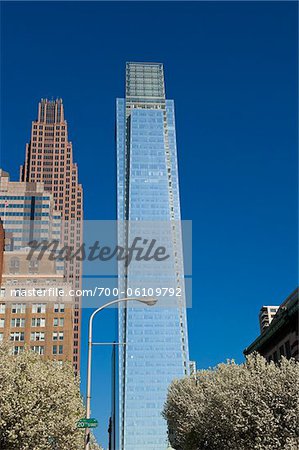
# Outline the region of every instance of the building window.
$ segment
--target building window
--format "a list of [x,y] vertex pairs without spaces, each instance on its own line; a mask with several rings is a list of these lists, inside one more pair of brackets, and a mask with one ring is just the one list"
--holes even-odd
[[52,337],[53,340],[55,341],[59,340],[63,340],[64,338],[64,332],[53,332]]
[[62,355],[63,353],[63,345],[58,345],[60,346],[54,345],[53,344],[52,351],[53,355],[58,355],[56,354]]
[[15,355],[17,355],[24,351],[24,347],[22,346],[14,346],[12,350],[12,354]]
[[32,307],[32,313],[45,313],[46,311],[46,304],[33,304]]
[[64,318],[55,318],[54,317],[53,322],[54,327],[63,327],[64,325]]
[[35,257],[34,259],[30,260],[29,265],[29,273],[37,273],[38,271],[38,261]]
[[1,303],[0,306],[0,314],[4,314],[5,312],[5,305],[6,307],[5,303]]
[[54,304],[54,312],[59,313],[64,313],[65,309],[64,304]]
[[10,333],[10,340],[13,341],[24,341],[24,332],[14,332]]
[[12,319],[11,320],[11,326],[12,328],[17,327],[24,327],[25,325],[25,319],[23,318],[14,318]]
[[45,333],[43,332],[32,332],[30,336],[30,340],[33,341],[44,341],[45,339]]
[[10,273],[17,274],[15,273],[19,273],[20,267],[20,263],[19,258],[13,257],[12,259],[11,257],[9,268]]
[[4,328],[5,324],[5,319],[4,318],[0,318],[0,328]]
[[31,346],[31,350],[39,354],[40,355],[44,355],[44,346]]
[[12,307],[11,311],[13,314],[20,313],[22,314],[25,313],[26,309],[26,304],[13,304]]
[[2,288],[0,290],[0,298],[6,297],[5,296],[5,290],[6,289]]
[[0,342],[4,341],[3,340],[4,333],[2,331],[0,334]]
[[31,326],[34,327],[45,327],[45,325],[46,319],[44,318],[32,318],[31,322]]
[[285,343],[285,354],[288,359],[291,358],[291,354],[290,343],[291,342],[287,341]]

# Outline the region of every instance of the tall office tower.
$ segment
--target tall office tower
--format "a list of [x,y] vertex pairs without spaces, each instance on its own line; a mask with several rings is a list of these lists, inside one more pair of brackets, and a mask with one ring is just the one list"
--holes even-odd
[[262,334],[268,327],[272,321],[276,314],[279,308],[279,306],[263,306],[260,311],[259,316],[259,318],[260,330]]
[[[42,182],[35,183],[31,182],[18,182],[10,181],[10,175],[0,168],[0,215],[7,238],[6,251],[10,251],[24,249],[30,242],[35,240],[39,243],[44,240],[50,241],[55,240],[60,241],[61,213],[56,210],[52,194],[46,191]],[[57,270],[62,272],[63,268],[60,262],[57,262]]]
[[174,378],[181,377],[189,373],[189,361],[182,251],[176,141],[174,110],[174,102],[165,98],[163,65],[158,63],[126,63],[126,98],[117,100],[117,152],[118,174],[117,184],[119,232],[119,244],[124,245],[130,243],[135,231],[145,233],[147,237],[166,236],[167,246],[173,253],[164,268],[154,261],[143,267],[135,260],[127,268],[123,263],[119,263],[119,289],[126,296],[140,284],[140,288],[151,286],[155,292],[155,287],[170,286],[179,289],[182,295],[174,299],[159,298],[157,305],[153,307],[142,307],[132,306],[130,302],[119,308],[119,341],[124,344],[119,351],[119,383],[118,422],[119,450],[165,450],[167,446],[167,426],[161,415],[166,398],[168,386]]
[[[82,186],[78,182],[78,167],[73,161],[72,143],[68,139],[68,129],[64,114],[62,99],[54,100],[41,99],[38,108],[38,119],[32,123],[31,138],[30,143],[26,145],[26,156],[24,165],[21,167],[20,176],[21,181],[34,182],[44,182],[45,190],[52,192],[56,208],[61,212],[62,226],[62,244],[79,248],[82,242],[83,198]],[[74,349],[73,362],[75,370],[79,371],[80,357],[80,296],[74,296]],[[82,268],[81,261],[65,261],[65,271],[66,279],[72,283],[75,290],[81,288]]]

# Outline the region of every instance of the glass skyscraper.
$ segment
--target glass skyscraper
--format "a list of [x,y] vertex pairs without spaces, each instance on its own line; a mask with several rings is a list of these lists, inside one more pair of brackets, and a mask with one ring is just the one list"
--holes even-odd
[[127,268],[123,262],[119,262],[119,288],[124,297],[140,288],[170,287],[180,292],[180,296],[159,298],[157,305],[153,307],[141,307],[130,302],[119,308],[119,342],[126,345],[120,346],[119,355],[118,439],[117,450],[167,450],[167,425],[161,414],[169,385],[174,378],[180,378],[189,373],[189,361],[181,232],[174,104],[173,100],[166,100],[163,65],[159,63],[126,63],[126,98],[117,99],[117,194],[119,227],[118,240],[120,245],[128,246],[131,239],[142,232],[148,237],[163,237],[171,256],[163,267],[154,261],[142,266],[140,262],[134,261]]

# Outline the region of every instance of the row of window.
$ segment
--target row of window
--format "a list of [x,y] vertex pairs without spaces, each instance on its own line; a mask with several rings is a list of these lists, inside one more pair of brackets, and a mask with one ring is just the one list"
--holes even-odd
[[[0,208],[22,208],[31,209],[31,204],[29,203],[22,203],[18,204],[14,203],[8,204],[8,205],[0,203]],[[42,204],[37,204],[36,203],[35,208],[49,208],[49,204],[44,204],[44,203]]]
[[[55,139],[55,142],[64,142],[66,141],[65,137],[59,137],[59,133],[57,133]],[[50,146],[49,142],[50,142],[54,141],[54,134],[50,133],[53,135],[47,137],[53,137],[53,139],[45,139],[45,146]],[[38,139],[39,143],[43,142],[43,136],[39,136]],[[32,140],[35,142],[37,142],[37,137],[38,136],[34,135]],[[64,135],[64,133],[61,134]],[[50,134],[49,132],[48,134]]]
[[[30,341],[45,341],[45,332],[31,332],[30,337]],[[24,341],[25,339],[25,333],[23,332],[11,332],[10,335],[10,341]],[[55,341],[60,340],[58,341],[64,340],[64,332],[53,332],[52,335],[52,340]]]
[[[16,314],[18,313],[23,314],[26,312],[26,307],[30,306],[23,303],[19,303],[17,304],[12,304],[11,309],[11,313]],[[32,304],[31,309],[32,309],[32,313],[45,313],[46,311],[47,304],[45,303],[39,303],[37,304]],[[55,304],[54,305],[54,312],[57,313],[64,313],[65,311],[65,305],[62,303],[59,304],[57,303]],[[6,305],[5,303],[0,303],[0,314],[1,314],[5,313]]]
[[[55,355],[63,355],[63,345],[53,345],[52,348],[52,354]],[[45,350],[44,346],[31,346],[31,350],[34,351],[40,355],[44,355]],[[24,351],[24,346],[14,346],[12,350],[12,354],[17,355]],[[0,336],[0,341],[1,339],[1,334]]]
[[[39,132],[39,136],[53,137],[54,135],[54,130],[52,129],[53,130],[49,130],[52,132],[48,132],[42,133],[44,132]],[[33,131],[33,136],[37,136],[37,131]],[[63,130],[61,133],[61,136],[65,136],[65,132]],[[56,136],[59,136],[60,134],[60,132],[58,131],[56,131]]]
[[[52,131],[54,128],[54,126],[46,126],[34,124],[33,127],[34,130],[39,129],[39,130],[43,130],[45,127],[45,130],[50,131]],[[56,130],[65,130],[65,126],[64,125],[60,127],[60,125],[56,125]]]
[[[36,153],[36,148],[38,148],[38,153],[43,153],[42,150],[43,147],[54,149],[54,144],[44,144],[44,147],[42,142],[36,143],[37,142],[33,142],[32,145],[32,154]],[[55,146],[56,150],[58,148],[65,149],[65,143],[63,142],[61,143],[56,143]],[[61,150],[60,154],[64,154],[64,150]]]
[[[14,257],[10,259],[9,264],[9,272],[12,273],[19,273],[21,264],[20,263],[20,259],[16,257]],[[38,269],[38,262],[36,259],[32,259],[34,260],[29,261],[28,266],[29,273],[36,273]],[[25,230],[19,229],[21,230],[13,229],[12,230],[13,234],[14,233],[18,232],[23,233],[23,238],[25,238]],[[48,230],[44,230],[40,229],[36,230],[36,234],[43,232],[48,233]],[[5,289],[1,289],[0,292],[0,297],[4,297],[5,293]],[[27,236],[29,232],[28,230],[27,234]],[[5,230],[8,231],[8,229]]]
[[286,340],[285,344],[280,346],[279,349],[279,353],[278,351],[274,351],[273,354],[269,355],[267,359],[268,361],[269,362],[273,360],[276,363],[280,360],[282,356],[284,356],[288,359],[290,359],[292,355],[291,354],[291,349],[290,342]]
[[[63,345],[59,344],[61,345],[53,345],[52,347],[52,351],[53,355],[62,355],[63,353]],[[42,356],[44,354],[44,346],[40,345],[33,345],[35,346],[31,346],[31,350],[37,351],[38,353],[39,351]],[[14,346],[13,349],[18,349],[15,351],[12,352],[16,355],[18,354],[25,349],[23,345],[21,346]],[[4,337],[3,333],[0,333],[0,342],[2,342]],[[77,355],[78,353],[78,349],[74,347],[74,354]],[[78,361],[78,357],[74,355],[74,361]],[[40,350],[41,347],[43,350]],[[75,345],[75,340],[74,343]]]
[[[27,227],[30,225],[31,221],[30,219],[26,220],[6,220],[4,216],[2,219],[5,225],[19,225],[24,224],[25,229],[27,225]],[[39,220],[37,224],[34,225],[37,227],[43,225],[49,225],[49,220]],[[57,220],[62,218],[59,216],[53,216],[53,219]],[[59,226],[54,221],[53,225]]]
[[[15,318],[11,319],[11,328],[21,328],[25,327],[25,318]],[[46,323],[46,319],[44,318],[40,318],[36,317],[38,318],[32,318],[31,321],[31,327],[45,327]],[[63,327],[64,325],[64,318],[59,318],[55,317],[57,318],[53,318],[53,326],[56,327]],[[0,328],[3,328],[5,325],[5,320],[4,318],[0,318]]]
[[[5,215],[8,216],[23,216],[30,217],[31,215],[31,213],[23,212],[6,212]],[[49,216],[49,213],[35,213],[34,216]]]
[[3,195],[5,196],[0,196],[0,200],[29,200],[31,201],[33,197],[36,200],[50,200],[50,197],[48,196],[19,196]]

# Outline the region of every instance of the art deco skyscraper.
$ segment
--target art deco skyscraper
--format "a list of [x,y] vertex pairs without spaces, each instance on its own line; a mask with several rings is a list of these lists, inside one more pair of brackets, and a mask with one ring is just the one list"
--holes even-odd
[[118,422],[119,450],[165,450],[167,446],[167,433],[166,424],[161,415],[166,398],[168,386],[174,378],[181,377],[189,373],[189,361],[182,251],[179,195],[174,107],[174,100],[166,100],[163,65],[158,63],[126,63],[126,98],[117,100],[117,158],[118,168],[117,191],[118,199],[119,241],[122,246],[130,240],[131,230],[138,229],[150,230],[149,234],[166,236],[172,256],[165,266],[165,271],[158,269],[154,262],[143,267],[136,261],[127,268],[119,263],[119,282],[120,292],[127,296],[139,283],[143,283],[141,289],[146,286],[159,286],[176,288],[182,295],[174,299],[165,299],[162,307],[160,298],[155,307],[146,308],[128,305],[119,308],[119,341],[124,344],[119,351],[119,385]]
[[[68,127],[64,115],[64,109],[62,99],[52,100],[42,99],[38,106],[38,119],[32,122],[31,140],[26,146],[26,155],[25,162],[20,171],[20,180],[30,182],[43,182],[45,189],[53,193],[55,205],[60,212],[63,225],[63,233],[62,244],[79,247],[82,240],[83,200],[82,187],[78,180],[78,166],[73,161],[72,143],[68,140]],[[73,342],[74,352],[73,361],[75,370],[79,370],[80,354],[80,297],[76,296],[74,300],[74,331]],[[80,261],[65,262],[65,272],[66,280],[71,282],[76,289],[81,287],[82,270]]]

